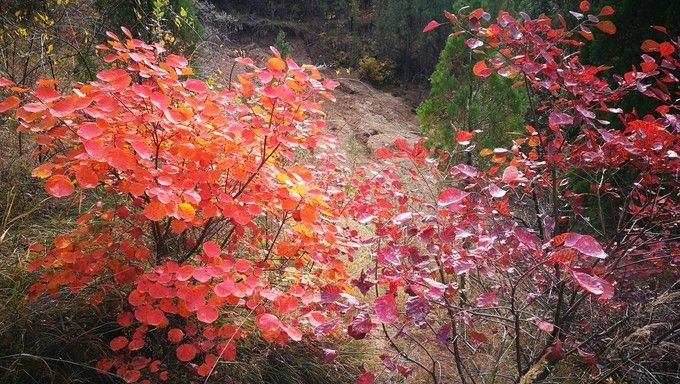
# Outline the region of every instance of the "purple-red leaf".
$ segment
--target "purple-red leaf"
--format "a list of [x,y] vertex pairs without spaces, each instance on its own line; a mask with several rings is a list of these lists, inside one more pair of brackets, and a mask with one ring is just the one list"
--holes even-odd
[[372,328],[373,324],[368,314],[364,312],[361,312],[354,318],[348,327],[347,332],[349,336],[353,338],[358,340],[363,339],[366,335]]
[[557,126],[558,125],[565,125],[572,124],[573,122],[573,116],[562,112],[552,112],[549,116],[549,124]]
[[386,295],[376,298],[374,302],[374,308],[377,316],[379,320],[383,323],[390,324],[396,321],[398,316],[397,306],[395,298],[393,294],[386,294]]
[[586,273],[576,271],[572,271],[572,274],[577,283],[584,289],[591,293],[596,295],[600,295],[607,294],[605,299],[610,298],[613,294],[613,286],[607,281],[596,276],[593,276]]
[[602,248],[598,242],[592,237],[587,235],[583,235],[575,233],[569,233],[567,237],[564,242],[565,246],[575,249],[585,255],[597,258],[603,259],[607,257],[607,255]]

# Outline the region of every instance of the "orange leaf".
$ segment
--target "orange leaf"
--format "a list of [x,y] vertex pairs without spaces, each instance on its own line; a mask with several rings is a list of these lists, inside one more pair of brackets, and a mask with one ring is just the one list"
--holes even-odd
[[659,44],[655,41],[647,39],[642,43],[641,48],[643,51],[648,52],[658,51],[659,49]]
[[603,32],[609,34],[615,34],[616,32],[616,27],[613,22],[606,20],[600,22],[596,24],[596,27]]
[[590,8],[590,2],[588,1],[581,1],[579,5],[579,10],[580,8],[581,12],[588,12]]
[[272,57],[268,60],[267,65],[267,67],[271,70],[277,71],[281,71],[285,70],[286,66],[285,62],[281,59],[277,57]]
[[165,205],[157,201],[153,201],[147,205],[144,209],[144,213],[145,217],[152,221],[159,221],[163,219],[167,216],[167,211]]
[[34,177],[45,179],[51,176],[52,174],[52,170],[54,167],[54,165],[50,163],[46,163],[44,164],[37,166],[39,167],[34,168],[31,174]]
[[19,105],[21,101],[18,97],[14,96],[9,96],[1,102],[0,103],[0,113],[3,113]]
[[307,204],[305,205],[304,205],[300,211],[300,217],[303,222],[309,223],[313,223],[316,219],[316,210],[314,206]]
[[476,62],[473,67],[473,73],[477,76],[484,77],[488,77],[492,72],[492,70],[488,68],[485,61],[483,60],[479,60],[481,61]]
[[78,183],[81,188],[94,188],[98,186],[99,182],[99,178],[97,174],[89,168],[85,167],[79,167],[75,173],[75,177]]
[[608,16],[614,14],[614,8],[608,5],[602,8],[599,14],[599,16]]
[[64,175],[53,175],[46,181],[45,186],[45,190],[51,195],[57,197],[65,197],[71,195],[74,191],[74,185],[68,177]]

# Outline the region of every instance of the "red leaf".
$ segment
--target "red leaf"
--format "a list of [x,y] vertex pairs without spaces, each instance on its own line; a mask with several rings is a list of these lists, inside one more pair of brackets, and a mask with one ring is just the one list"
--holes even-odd
[[197,311],[197,319],[202,322],[210,324],[214,322],[219,317],[219,313],[216,308],[210,305],[202,305]]
[[378,318],[381,322],[386,324],[390,324],[396,321],[398,316],[398,312],[395,298],[393,294],[386,294],[386,295],[376,298],[374,302],[374,307],[376,314]]
[[294,325],[288,325],[281,323],[280,327],[288,336],[291,340],[296,341],[301,341],[302,339],[302,333],[299,328],[292,326]]
[[537,318],[529,319],[529,320],[533,320],[537,327],[541,330],[549,334],[553,332],[554,328],[554,324],[547,322],[541,320]]
[[470,194],[459,189],[451,187],[445,190],[440,193],[437,203],[441,206],[448,206],[452,204],[456,204],[459,203],[467,197]]
[[336,350],[323,348],[323,358],[325,363],[330,364],[335,360],[337,356],[337,352]]
[[371,331],[373,324],[370,317],[367,313],[361,312],[354,318],[350,324],[347,329],[347,334],[351,337],[357,340],[363,339],[367,333]]
[[456,140],[458,144],[465,145],[469,145],[472,138],[475,134],[475,132],[469,132],[461,130],[460,130],[456,132]]
[[501,198],[505,196],[507,192],[499,187],[495,184],[491,183],[488,188],[489,192],[493,198]]
[[184,362],[188,362],[194,359],[198,352],[194,346],[190,344],[183,344],[178,346],[176,350],[176,355],[177,359]]
[[272,340],[277,338],[280,333],[281,327],[281,323],[279,319],[275,315],[271,314],[263,314],[256,321],[257,325],[265,340]]
[[376,150],[376,155],[378,158],[379,159],[388,159],[392,157],[393,157],[393,155],[391,151],[387,148],[386,147],[382,147]]
[[660,44],[659,45],[659,51],[661,55],[665,57],[669,56],[675,52],[675,46],[672,44],[668,42],[664,42]]
[[373,384],[375,381],[375,375],[371,372],[363,372],[357,379],[355,384]]
[[184,83],[185,88],[191,91],[198,93],[205,93],[207,88],[206,89],[206,84],[202,81],[194,79],[189,79]]
[[480,47],[484,45],[484,44],[481,40],[474,38],[470,38],[466,40],[465,43],[470,49],[475,49]]
[[666,27],[657,25],[652,26],[650,27],[665,34],[669,33],[668,32]]
[[78,183],[81,188],[93,188],[97,187],[99,183],[99,179],[98,175],[89,168],[81,167],[76,171],[75,176]]
[[565,246],[575,249],[580,252],[588,256],[603,259],[607,257],[607,255],[604,251],[599,243],[595,239],[590,236],[586,235],[582,235],[575,233],[569,233],[567,237],[564,242]]
[[116,351],[120,350],[124,348],[128,345],[128,339],[124,336],[119,336],[117,337],[116,337],[110,341],[109,345],[112,351]]
[[210,241],[206,241],[208,242],[203,243],[202,248],[206,256],[211,257],[215,257],[220,255],[221,253],[221,249],[219,245],[214,242]]
[[437,28],[443,24],[435,20],[432,20],[427,24],[423,30],[424,33],[429,32]]
[[660,44],[655,41],[647,39],[641,44],[641,49],[646,52],[651,52],[658,51],[659,49],[659,45]]
[[123,312],[117,316],[117,322],[120,326],[125,327],[129,327],[131,326],[133,322],[134,316],[131,312]]
[[188,60],[184,57],[172,54],[169,54],[166,59],[166,63],[172,67],[178,68],[182,68],[187,66],[188,64]]
[[78,136],[79,136],[87,140],[90,140],[99,136],[104,132],[96,123],[87,123],[81,125],[77,132]]
[[65,197],[73,194],[74,190],[74,186],[70,179],[66,176],[62,175],[53,175],[46,181],[45,186],[45,190],[51,195],[57,197]]
[[173,343],[177,343],[181,342],[184,338],[184,332],[178,328],[174,328],[169,330],[167,336],[168,336],[168,340],[172,342]]
[[581,1],[579,5],[579,10],[580,8],[581,12],[588,12],[590,8],[590,2],[588,1]]
[[616,32],[616,27],[614,23],[610,21],[606,20],[600,22],[596,24],[596,27],[603,32],[609,34],[615,34]]
[[487,307],[492,306],[497,304],[497,293],[494,291],[490,291],[482,294],[477,298],[476,305],[479,307]]
[[34,95],[40,100],[46,103],[54,101],[60,98],[61,96],[54,88],[45,86],[41,86],[35,90]]

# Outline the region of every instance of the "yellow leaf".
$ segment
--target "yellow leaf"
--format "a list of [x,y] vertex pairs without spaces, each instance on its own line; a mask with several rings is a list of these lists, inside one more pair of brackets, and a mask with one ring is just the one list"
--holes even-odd
[[486,157],[492,154],[493,152],[492,150],[488,148],[485,148],[480,151],[480,156],[485,157]]

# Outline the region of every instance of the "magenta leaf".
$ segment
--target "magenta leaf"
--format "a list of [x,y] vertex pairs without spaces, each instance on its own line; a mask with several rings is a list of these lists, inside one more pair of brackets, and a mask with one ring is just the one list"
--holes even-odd
[[405,311],[407,316],[418,322],[423,322],[430,311],[430,306],[428,300],[419,296],[411,296],[406,300],[405,305]]
[[513,230],[513,234],[523,245],[532,250],[536,250],[539,248],[539,244],[540,240],[537,235],[524,228],[520,227],[515,227]]
[[394,295],[390,293],[380,297],[376,298],[374,302],[374,307],[376,314],[378,318],[381,322],[386,324],[390,324],[396,321],[398,314],[396,302]]
[[604,251],[600,245],[593,237],[586,235],[582,235],[574,233],[570,233],[565,240],[564,245],[571,248],[575,249],[585,255],[597,258],[603,259],[607,257],[607,255]]
[[329,349],[325,348],[323,350],[323,356],[324,362],[329,364],[334,362],[337,356],[337,351],[333,349]]
[[577,283],[584,289],[593,294],[597,295],[601,295],[605,293],[609,296],[613,295],[613,288],[609,282],[596,276],[589,275],[589,274],[572,270],[572,274]]
[[481,40],[474,38],[470,38],[466,40],[465,43],[470,49],[475,49],[479,47],[483,46],[483,42]]
[[398,368],[397,367],[393,360],[389,355],[383,354],[379,356],[379,357],[383,365],[387,369],[390,371],[394,371]]
[[475,267],[475,262],[472,260],[454,260],[453,262],[453,266],[456,274],[459,275],[467,273],[470,270]]
[[552,112],[549,116],[549,124],[552,125],[565,125],[572,124],[573,122],[573,116],[562,112]]
[[410,212],[405,212],[400,214],[399,214],[392,219],[392,221],[396,224],[403,224],[411,221],[414,215]]
[[499,187],[495,184],[491,183],[492,184],[489,184],[488,190],[492,197],[497,198],[501,198],[505,196],[507,192]]
[[492,306],[497,304],[497,293],[494,291],[490,291],[482,294],[477,298],[476,305],[479,307],[487,307]]
[[446,347],[449,343],[450,334],[452,329],[450,323],[445,323],[439,330],[437,333],[437,341],[442,347]]

